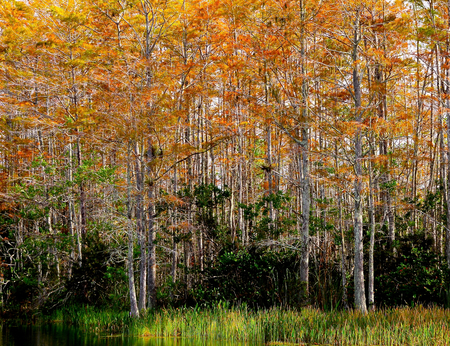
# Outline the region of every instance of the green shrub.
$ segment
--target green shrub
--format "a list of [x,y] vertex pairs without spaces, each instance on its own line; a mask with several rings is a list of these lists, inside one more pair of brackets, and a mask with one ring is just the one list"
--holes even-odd
[[395,247],[384,250],[377,250],[375,261],[376,266],[375,273],[375,294],[377,305],[390,306],[428,304],[432,304],[445,305],[445,294],[450,282],[450,274],[443,256],[435,253],[432,248],[432,239],[426,237],[422,234],[417,234],[413,235],[408,235],[397,239]]

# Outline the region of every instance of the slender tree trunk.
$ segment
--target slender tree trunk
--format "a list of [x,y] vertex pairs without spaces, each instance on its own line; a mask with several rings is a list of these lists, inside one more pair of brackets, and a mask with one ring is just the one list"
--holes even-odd
[[362,102],[360,80],[360,75],[358,63],[358,48],[360,40],[360,26],[359,21],[360,11],[358,8],[356,15],[354,26],[353,51],[352,57],[353,59],[353,83],[355,103],[355,118],[358,124],[354,140],[355,150],[354,161],[355,159],[354,167],[355,171],[354,194],[354,264],[355,266],[354,271],[355,303],[356,308],[364,313],[367,313],[365,290],[364,284],[363,237],[363,221],[362,198],[362,146],[362,133],[361,129],[362,121]]
[[198,247],[199,253],[199,261],[200,271],[203,272],[204,268],[204,248],[203,244],[204,240],[203,231],[203,226],[201,225],[200,224],[199,231]]
[[[268,196],[271,196],[273,192],[272,171],[272,129],[269,123],[266,130],[266,141],[267,145],[266,152],[266,165],[265,169],[267,184],[268,184],[267,193]],[[269,101],[269,97],[270,79],[269,73],[267,69],[267,63],[268,62],[264,61],[264,77],[265,99],[265,104],[268,110]],[[272,231],[274,217],[274,213],[273,202],[269,201],[267,206],[269,210],[269,230]]]
[[[443,132],[442,115],[442,108],[443,104],[441,88],[442,88],[441,82],[440,59],[440,50],[439,45],[435,45],[435,60],[436,82],[436,86],[438,102],[438,106],[437,110],[438,128],[436,141],[435,148],[436,155],[440,156],[435,159],[437,166],[436,170],[436,174],[438,181],[436,189],[440,189],[442,184],[444,187],[444,191],[446,191],[445,186],[444,171],[445,167],[445,155],[443,155],[444,151]],[[437,253],[440,253],[438,242],[438,231],[436,225],[436,216],[442,214],[442,200],[445,200],[445,192],[443,197],[437,206],[434,212],[433,229],[433,236],[434,248]]]
[[[173,227],[172,240],[172,258],[171,271],[172,283],[175,284],[177,275],[178,252],[177,245],[176,234],[177,230],[178,216],[177,206],[175,204],[173,211],[172,224],[176,227]],[[178,184],[177,165],[174,168],[174,176],[173,181],[174,179],[173,194],[176,196],[178,188]],[[173,285],[171,291],[171,299],[174,299]]]
[[144,192],[143,179],[142,155],[140,151],[138,143],[135,143],[135,171],[136,189],[137,191],[135,200],[136,200],[135,210],[136,222],[136,228],[141,252],[140,257],[140,274],[139,297],[139,310],[142,311],[146,309],[147,283],[147,247],[143,221],[144,212],[143,211],[143,196]]
[[[450,77],[449,68],[447,67],[445,70],[446,77],[445,75],[446,85],[445,91],[446,97],[446,105],[447,127],[447,186],[446,190],[447,194],[447,225],[445,235],[446,233],[446,244],[445,251],[447,262],[448,267],[450,270],[450,102],[449,98],[450,94],[450,89],[449,82],[448,78]],[[448,66],[450,59],[448,58],[450,51],[450,39],[448,36],[447,39],[446,66]],[[448,0],[447,5],[447,12],[450,13],[450,0]],[[450,17],[449,15],[448,24],[448,28],[450,28]]]
[[[439,105],[438,119],[439,125],[439,161],[439,175],[440,183],[444,192],[441,200],[439,204],[439,210],[438,212],[442,215],[444,211],[444,206],[447,202],[448,186],[446,176],[446,166],[444,137],[443,114],[442,110],[444,103],[442,99],[443,89],[443,84],[441,76],[442,70],[441,72],[440,54],[440,50],[439,46],[436,46],[436,65],[437,85]],[[436,249],[440,255],[442,252],[441,233],[442,232],[438,231],[436,236],[435,245]],[[448,210],[446,210],[447,216],[447,230],[450,223],[448,216]]]
[[129,286],[130,304],[130,312],[131,316],[135,317],[139,317],[139,310],[138,306],[135,286],[134,269],[134,261],[133,250],[134,240],[133,231],[132,227],[129,227],[128,234],[128,253],[127,258]]
[[[309,138],[308,129],[306,128],[306,117],[305,119],[305,124],[301,130],[302,134],[302,141],[300,154],[301,179],[300,183],[301,189],[302,214],[301,239],[301,249],[300,272],[300,280],[302,285],[301,300],[306,301],[308,300],[309,282],[309,272],[310,240],[309,236],[310,202],[310,190],[309,167],[309,157],[308,153],[309,145],[308,146]],[[307,110],[304,106],[303,117],[307,116]]]
[[[382,167],[381,181],[382,185],[381,192],[381,198],[383,202],[385,219],[385,224],[387,224],[388,232],[388,237],[390,245],[392,246],[395,240],[395,234],[394,215],[392,210],[392,206],[391,189],[389,185],[390,178],[389,169],[389,159],[387,158],[388,152],[388,146],[387,141],[384,137],[380,142],[380,154],[384,156],[384,161]],[[379,109],[379,117],[384,119],[384,111]],[[379,82],[382,83],[381,78],[379,78]]]
[[341,245],[340,250],[341,254],[341,269],[342,281],[341,279],[342,287],[342,295],[343,305],[345,309],[349,308],[348,304],[347,283],[347,278],[346,259],[345,238],[344,233],[342,215],[342,197],[341,193],[338,193],[338,201],[339,223],[339,228],[341,240]]
[[[86,214],[85,199],[86,201],[84,185],[83,181],[80,181],[79,188],[80,198],[79,196],[80,208],[80,230],[83,238],[86,234]],[[82,165],[82,161],[81,146],[80,139],[77,135],[77,155],[78,167],[80,168]]]
[[[450,202],[449,204],[450,198],[450,139],[450,126],[447,126],[447,182],[446,186],[447,206],[447,218],[446,237],[445,236],[446,242],[445,251],[448,267],[450,270]],[[447,124],[450,124],[450,103],[447,95],[446,102],[447,114],[446,112],[447,119]]]
[[[237,182],[239,190],[238,195],[238,201],[241,205],[243,203],[244,185],[243,181],[244,167],[242,160],[243,153],[242,150],[242,140],[240,135],[239,137],[239,152],[238,175],[238,182]],[[243,212],[242,208],[238,207],[238,215],[237,226],[241,233],[241,241],[244,246],[246,242],[246,236],[244,223],[243,216]],[[233,244],[235,241],[235,239],[232,239]],[[239,134],[241,131],[239,128]]]
[[[71,236],[76,236],[78,256],[73,253],[73,261],[77,260],[80,268],[82,264],[82,246],[80,226],[79,228],[76,221],[76,216],[75,207],[72,194],[69,197],[69,221],[70,227],[69,225]],[[73,146],[71,142],[69,144],[69,181],[73,184],[73,167],[74,161]]]
[[152,148],[152,144],[151,139],[148,140],[147,161],[148,183],[149,184],[148,191],[148,307],[152,308],[156,306],[156,251],[154,241],[155,241],[154,216],[155,212],[154,203],[154,183],[152,179],[152,171],[151,164],[154,158]]
[[[346,252],[344,230],[343,224],[342,205],[342,192],[338,190],[337,192],[338,210],[338,218],[339,218],[338,222],[339,232],[341,239],[340,255],[341,259],[341,272],[342,278],[341,282],[342,286],[342,299],[344,308],[347,309],[349,308],[348,304],[347,283]],[[335,144],[335,169],[337,173],[339,169],[338,158],[338,146],[336,141]],[[338,178],[340,179],[339,173]]]
[[370,233],[369,256],[369,262],[368,285],[368,296],[369,310],[375,310],[374,299],[374,255],[375,233],[375,216],[374,199],[373,188],[372,165],[373,164],[369,163],[369,215]]
[[172,243],[172,260],[171,269],[172,283],[176,283],[177,273],[178,254],[177,252],[177,243],[174,235]]
[[232,238],[235,238],[236,236],[235,217],[234,217],[235,199],[235,195],[236,187],[235,189],[236,180],[234,174],[234,172],[231,172],[230,177],[230,189],[231,193],[230,200],[230,209],[228,215],[228,219],[229,227],[232,231]]
[[134,267],[134,235],[132,226],[132,218],[131,185],[131,169],[129,160],[131,155],[131,144],[129,144],[127,160],[127,214],[129,222],[128,233],[128,253],[127,257],[128,273],[128,278],[130,301],[130,315],[134,317],[139,317],[139,310],[138,306],[135,286]]
[[[309,297],[309,270],[310,242],[309,232],[310,210],[310,187],[309,164],[309,136],[308,91],[308,82],[306,78],[306,44],[304,27],[302,24],[301,33],[301,70],[302,78],[301,111],[300,118],[301,126],[300,157],[299,167],[301,167],[300,172],[301,202],[302,217],[301,236],[301,249],[300,272],[301,289],[300,296],[301,301],[307,302]],[[301,20],[304,22],[306,15],[303,0],[300,0]]]

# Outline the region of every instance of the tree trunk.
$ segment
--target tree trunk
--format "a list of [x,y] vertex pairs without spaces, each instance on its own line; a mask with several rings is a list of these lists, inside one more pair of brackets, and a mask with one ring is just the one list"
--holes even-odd
[[372,165],[370,162],[369,167],[369,215],[370,233],[369,256],[368,291],[369,310],[374,310],[375,307],[374,302],[374,254],[375,232],[375,212],[374,205],[373,184],[372,169]]
[[[178,212],[176,204],[173,209],[172,220],[172,224],[174,225],[172,233],[172,260],[171,271],[172,283],[175,284],[177,275],[178,252],[177,245],[177,236],[176,231],[181,232],[177,229],[178,217]],[[178,184],[177,165],[174,168],[174,175],[173,179],[174,183],[173,188],[173,196],[177,196]],[[174,299],[174,294],[173,290],[174,288],[174,284],[171,289],[170,295],[172,300]]]
[[143,193],[144,195],[142,157],[138,145],[136,142],[135,147],[135,169],[136,189],[137,191],[135,200],[136,200],[135,212],[136,220],[136,229],[141,252],[140,257],[140,274],[139,297],[139,310],[142,311],[146,309],[147,283],[147,247],[143,219]]
[[[80,227],[81,235],[83,238],[86,234],[86,221],[85,192],[84,185],[83,181],[80,181],[79,188],[80,198],[79,196],[80,208]],[[82,162],[81,145],[79,137],[77,137],[77,154],[78,168],[82,167]]]
[[[309,169],[308,144],[309,140],[309,136],[306,123],[306,117],[305,120],[305,124],[302,129],[302,143],[300,147],[301,151],[300,163],[301,171],[301,179],[300,183],[301,189],[302,216],[301,237],[301,250],[300,271],[301,291],[300,295],[301,300],[306,302],[308,300],[309,282],[309,257],[310,253],[309,236],[310,203],[310,192]],[[306,107],[304,107],[303,116],[307,116],[307,112]]]
[[[446,233],[446,244],[445,251],[447,262],[448,267],[450,270],[450,201],[450,139],[450,102],[449,98],[450,94],[450,88],[448,79],[450,76],[449,69],[450,68],[446,67],[445,73],[446,87],[445,91],[446,97],[446,105],[447,127],[447,190],[446,188],[447,196],[447,225],[445,235]],[[450,52],[450,40],[448,36],[447,39],[446,65],[448,67],[449,59],[448,57]],[[450,0],[448,0],[447,5],[447,10],[450,11]],[[450,16],[448,22],[448,28],[450,28]]]
[[139,311],[138,306],[135,286],[134,269],[134,237],[132,225],[132,217],[131,194],[131,169],[129,161],[131,151],[130,144],[128,149],[127,166],[127,216],[130,224],[128,228],[128,253],[127,257],[128,273],[128,278],[130,301],[130,315],[134,317],[139,317]]
[[152,308],[156,306],[156,254],[154,242],[155,240],[154,217],[155,211],[153,199],[154,197],[154,183],[152,179],[152,171],[151,164],[154,158],[152,150],[152,144],[151,139],[148,140],[147,161],[148,183],[149,187],[148,188],[148,307]]
[[339,228],[341,239],[341,246],[340,250],[341,254],[341,272],[342,278],[341,282],[342,286],[342,299],[344,308],[346,309],[350,308],[348,306],[347,282],[346,256],[345,241],[343,226],[342,213],[342,195],[338,192],[338,201],[339,223]]
[[[310,245],[309,232],[310,210],[310,188],[309,165],[309,134],[308,111],[308,83],[306,77],[306,48],[304,28],[302,25],[301,32],[301,68],[302,80],[301,109],[300,120],[301,124],[300,159],[299,166],[301,167],[300,172],[301,202],[302,211],[301,242],[300,278],[301,284],[300,301],[308,302],[309,282],[309,267]],[[303,5],[303,1],[300,1],[301,18],[302,22],[305,20],[306,13]]]
[[[338,208],[338,216],[339,218],[338,223],[339,231],[341,239],[341,245],[340,250],[341,254],[341,272],[342,278],[341,282],[342,286],[342,299],[344,308],[347,309],[349,308],[348,304],[347,283],[346,253],[345,240],[343,224],[342,207],[342,192],[338,190],[337,194]],[[335,142],[335,169],[337,173],[339,168],[338,159],[338,149],[337,142]],[[339,175],[338,173],[338,178],[340,178]]]
[[[73,197],[70,193],[69,200],[69,224],[70,232],[71,236],[75,236],[76,232],[76,236],[78,256],[77,256],[73,252],[71,256],[74,262],[76,259],[80,268],[82,264],[82,249],[81,236],[81,232],[79,227],[77,227],[76,218],[75,207]],[[73,147],[71,142],[69,142],[69,173],[68,171],[69,177],[69,181],[73,184],[73,164],[74,160]],[[71,272],[71,267],[70,270]]]
[[363,221],[362,198],[362,166],[361,162],[362,158],[362,133],[361,129],[362,121],[362,103],[360,79],[360,75],[358,63],[358,48],[360,40],[359,23],[360,10],[358,8],[356,15],[354,26],[353,55],[352,53],[353,63],[353,81],[355,108],[355,119],[358,124],[354,140],[355,147],[354,164],[355,173],[354,192],[354,267],[355,307],[363,313],[367,312],[365,292],[364,282],[363,251]]

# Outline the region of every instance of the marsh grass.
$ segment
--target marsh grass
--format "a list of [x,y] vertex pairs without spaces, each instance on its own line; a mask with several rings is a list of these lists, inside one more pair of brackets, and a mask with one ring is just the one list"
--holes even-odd
[[234,308],[223,305],[208,309],[189,308],[175,309],[163,309],[146,313],[138,319],[133,319],[125,312],[100,311],[87,307],[69,307],[55,313],[51,318],[74,324],[87,331],[107,333],[125,333],[136,336],[167,337],[180,337],[216,340],[243,341],[252,343],[277,345],[284,344],[360,345],[450,345],[450,311],[438,307],[426,308],[420,306],[413,308],[399,308],[380,310],[364,315],[356,311],[338,311],[326,312],[310,308],[298,310],[286,310],[278,308],[256,311],[251,311],[245,308]]

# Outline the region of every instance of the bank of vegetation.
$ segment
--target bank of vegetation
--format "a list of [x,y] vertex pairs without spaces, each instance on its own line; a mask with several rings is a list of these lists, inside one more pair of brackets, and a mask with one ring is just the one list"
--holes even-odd
[[[209,309],[219,303],[235,307],[245,305],[261,336],[272,328],[265,314],[286,314],[286,321],[319,319],[323,311],[344,310],[329,317],[351,315],[357,321],[369,321],[348,308],[381,317],[383,311],[408,315],[410,310],[388,310],[400,306],[450,306],[450,92],[449,3],[442,1],[319,0],[211,1],[182,0],[24,1],[2,0],[0,7],[0,307],[4,316],[44,316],[71,304],[128,312],[134,317],[152,318],[148,310],[202,307],[208,309],[197,316],[219,313]],[[284,322],[278,321],[273,333],[283,334]],[[298,328],[294,340],[306,338]]]
[[50,318],[75,325],[85,331],[109,335],[122,334],[146,337],[185,338],[203,340],[226,340],[230,342],[240,341],[258,345],[265,344],[273,345],[285,343],[290,344],[351,345],[447,345],[450,341],[450,311],[439,307],[425,308],[421,306],[413,308],[382,309],[365,315],[358,311],[335,311],[325,312],[321,310],[308,308],[297,310],[289,310],[277,308],[253,311],[246,307],[234,308],[222,303],[214,307],[200,309],[198,308],[162,309],[148,313],[138,319],[130,317],[127,312],[120,313],[83,307],[70,307],[55,312]]

